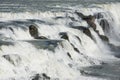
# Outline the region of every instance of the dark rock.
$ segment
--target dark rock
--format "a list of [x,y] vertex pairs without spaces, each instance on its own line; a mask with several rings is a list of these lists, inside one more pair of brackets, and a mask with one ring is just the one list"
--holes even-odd
[[35,27],[37,26],[31,25],[29,27],[29,32],[32,37],[37,38],[38,38],[38,29]]
[[41,75],[46,79],[50,80],[50,77],[48,76],[44,73]]
[[76,37],[79,41],[81,44],[81,39],[77,36]]
[[73,21],[79,21],[77,20],[73,17],[67,16]]
[[72,25],[69,27],[80,30],[85,30],[89,28],[82,26],[74,26]]
[[49,39],[43,36],[39,36],[39,37],[34,38],[37,39]]
[[83,15],[82,13],[76,12],[75,12],[77,15],[87,22],[89,26],[90,26],[95,30],[96,30],[96,26],[94,22],[95,21],[95,17],[91,15],[87,16]]
[[[99,31],[96,30],[96,24],[94,23],[95,19],[95,17],[99,18],[103,17],[103,15],[99,13],[95,16],[90,15],[88,16],[83,15],[82,13],[77,12],[75,13],[79,16],[89,24],[89,26],[91,26],[94,30],[100,37],[103,41],[109,42],[109,39],[105,36],[99,34]],[[102,27],[104,31],[105,29],[108,30],[109,28],[109,24],[107,20],[103,19],[102,19],[100,23],[100,24]],[[83,32],[84,33],[90,37],[91,38],[92,38],[91,33],[89,29],[84,29]]]
[[105,30],[109,30],[109,24],[107,20],[106,19],[102,19],[100,22],[100,24],[104,31]]
[[71,43],[72,46],[76,52],[80,53],[80,51]]
[[96,30],[96,24],[95,23],[90,21],[89,19],[87,22],[89,25],[90,26],[95,30]]
[[104,17],[102,13],[98,13],[94,15],[95,17],[95,18],[99,19]]
[[81,75],[85,75],[86,73],[84,70],[80,70]]
[[32,80],[39,80],[40,76],[39,74],[36,74]]
[[40,74],[35,74],[35,76],[33,76],[32,80],[50,80],[50,77],[48,76],[44,73]]
[[72,58],[69,52],[67,52],[67,54],[72,61]]
[[60,38],[62,38],[69,41],[69,38],[66,32],[62,32],[58,34],[62,37]]
[[82,32],[84,33],[92,39],[92,37],[91,33],[89,29],[87,29]]
[[29,26],[29,31],[30,35],[36,39],[48,39],[46,37],[42,36],[38,36],[38,28],[37,30],[36,26],[32,25]]
[[14,32],[13,28],[9,27],[10,30],[14,33]]
[[99,35],[102,40],[108,42],[109,42],[109,41],[108,37],[103,35]]
[[86,17],[86,16],[79,12],[75,12],[78,16],[82,18],[82,19]]
[[21,61],[21,59],[19,55],[15,54],[10,54],[12,55],[4,55],[2,56],[12,64],[15,66],[19,65]]
[[88,17],[83,19],[86,20],[86,21],[89,25],[90,26],[95,30],[96,30],[96,24],[94,23],[95,19],[95,17],[90,15],[88,16],[86,16]]
[[55,20],[60,19],[64,19],[66,17],[58,16],[54,18]]

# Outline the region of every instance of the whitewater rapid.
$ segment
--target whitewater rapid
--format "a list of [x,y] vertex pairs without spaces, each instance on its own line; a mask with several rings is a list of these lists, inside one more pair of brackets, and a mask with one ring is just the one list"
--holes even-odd
[[[31,12],[22,12],[16,13],[12,12],[6,13],[8,12],[0,12],[0,80],[35,80],[37,74],[39,74],[38,79],[36,80],[44,80],[44,78],[48,78],[42,74],[44,74],[51,78],[47,80],[110,80],[112,79],[117,80],[120,78],[119,75],[113,75],[114,73],[109,74],[105,72],[105,73],[99,76],[93,76],[93,74],[88,70],[83,68],[86,68],[90,66],[106,65],[107,63],[111,63],[119,61],[120,51],[119,53],[120,45],[120,36],[119,38],[120,32],[119,34],[120,26],[120,16],[119,11],[120,3],[110,3],[106,4],[96,4],[85,7],[77,5],[78,6],[74,6],[66,7],[69,9],[62,11],[57,11],[56,10],[41,12],[43,11]],[[88,23],[75,13],[76,11],[82,13],[87,16],[92,15],[96,17],[95,21],[96,27],[97,25],[96,30],[98,30],[100,35],[104,35],[104,36],[108,37],[109,41],[106,41],[102,40],[98,34]],[[30,25],[34,25],[38,28],[39,34],[39,36],[44,36],[49,39],[47,40],[37,40],[32,37],[29,32],[29,27]],[[80,27],[85,28],[89,28],[89,30],[92,36],[92,38],[83,32],[84,31],[78,28]],[[68,39],[61,37],[66,35]],[[52,6],[55,7],[64,7],[62,6]],[[109,67],[108,70],[113,68]],[[114,66],[118,68],[119,64],[118,66]]]

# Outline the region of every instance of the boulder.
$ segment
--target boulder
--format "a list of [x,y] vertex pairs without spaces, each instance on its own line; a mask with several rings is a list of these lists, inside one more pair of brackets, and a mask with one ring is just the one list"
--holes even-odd
[[29,32],[32,37],[37,38],[38,38],[38,29],[35,27],[37,26],[31,25],[29,27]]
[[38,36],[38,28],[37,30],[36,26],[32,25],[29,26],[29,31],[30,35],[36,39],[48,39],[46,37],[42,36]]

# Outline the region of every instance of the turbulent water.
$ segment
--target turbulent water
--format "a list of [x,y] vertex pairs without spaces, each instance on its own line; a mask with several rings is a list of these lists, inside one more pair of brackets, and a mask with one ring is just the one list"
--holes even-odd
[[[92,0],[86,0],[82,1],[74,0],[68,0],[70,1],[62,0],[43,1],[37,0],[5,0],[0,2],[0,80],[120,80],[120,59],[119,61],[120,53],[120,13],[120,8],[119,10],[120,5],[119,0],[98,0],[100,1]],[[35,39],[30,35],[29,30],[29,25],[34,25],[38,28],[39,36],[43,36],[48,39]],[[82,19],[76,12],[81,13],[87,16],[91,15],[95,17],[95,21],[94,23],[96,26],[96,30],[92,29],[94,28],[88,24],[86,20]],[[85,29],[88,32],[84,32]]]

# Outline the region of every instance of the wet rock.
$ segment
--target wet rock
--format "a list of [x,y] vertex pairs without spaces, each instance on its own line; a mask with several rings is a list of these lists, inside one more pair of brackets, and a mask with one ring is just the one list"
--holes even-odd
[[49,39],[43,36],[39,36],[39,37],[34,38],[37,39]]
[[83,19],[83,18],[87,17],[86,16],[79,12],[75,11],[76,14]]
[[38,38],[38,29],[35,27],[37,26],[31,25],[29,27],[29,32],[32,37],[37,38]]
[[95,16],[89,15],[90,16],[86,16],[79,12],[75,12],[76,14],[88,23],[90,27],[91,26],[94,30],[96,30],[96,26],[94,22],[95,20]]
[[60,19],[64,19],[66,17],[58,16],[54,18],[55,20]]
[[12,64],[15,66],[17,66],[21,63],[21,59],[19,55],[15,54],[11,54],[7,55],[4,55],[2,56]]
[[91,33],[89,29],[86,29],[82,32],[84,33],[92,39],[92,37]]
[[73,48],[76,52],[80,53],[80,52],[71,42],[71,44]]
[[58,34],[62,37],[61,38],[69,41],[69,38],[66,32],[62,32]]
[[44,73],[41,75],[46,79],[50,80],[50,77],[48,76]]
[[70,26],[70,27],[75,29],[82,30],[82,31],[88,29],[88,27],[82,26]]
[[32,80],[39,80],[40,76],[39,74],[36,74]]
[[10,30],[14,33],[14,32],[13,28],[9,27]]
[[77,36],[76,37],[79,41],[81,44],[81,39]]
[[99,35],[102,40],[108,42],[109,42],[109,41],[108,37],[103,35]]
[[96,29],[96,24],[94,23],[95,19],[95,17],[91,15],[90,15],[85,18],[82,19],[87,21],[86,22],[90,25],[88,26],[91,26],[95,31]]
[[[93,28],[93,30],[99,34],[99,33],[96,29],[96,24],[94,23],[95,19],[95,16],[89,15],[90,16],[86,16],[79,12],[75,12],[77,15],[87,22],[89,26]],[[84,33],[92,39],[92,36],[90,30],[88,28],[84,28],[83,30],[83,34]]]
[[104,17],[102,13],[97,13],[93,16],[95,16],[95,18],[99,19]]
[[29,26],[29,31],[30,35],[36,39],[48,39],[46,37],[42,36],[38,36],[38,28],[37,30],[36,26],[32,25]]
[[72,58],[69,52],[67,52],[67,54],[72,61]]
[[100,22],[100,24],[104,31],[105,29],[108,30],[109,30],[109,24],[107,20],[106,19],[102,19]]
[[44,73],[40,74],[35,74],[35,76],[33,76],[32,80],[50,80],[50,77],[48,76]]

